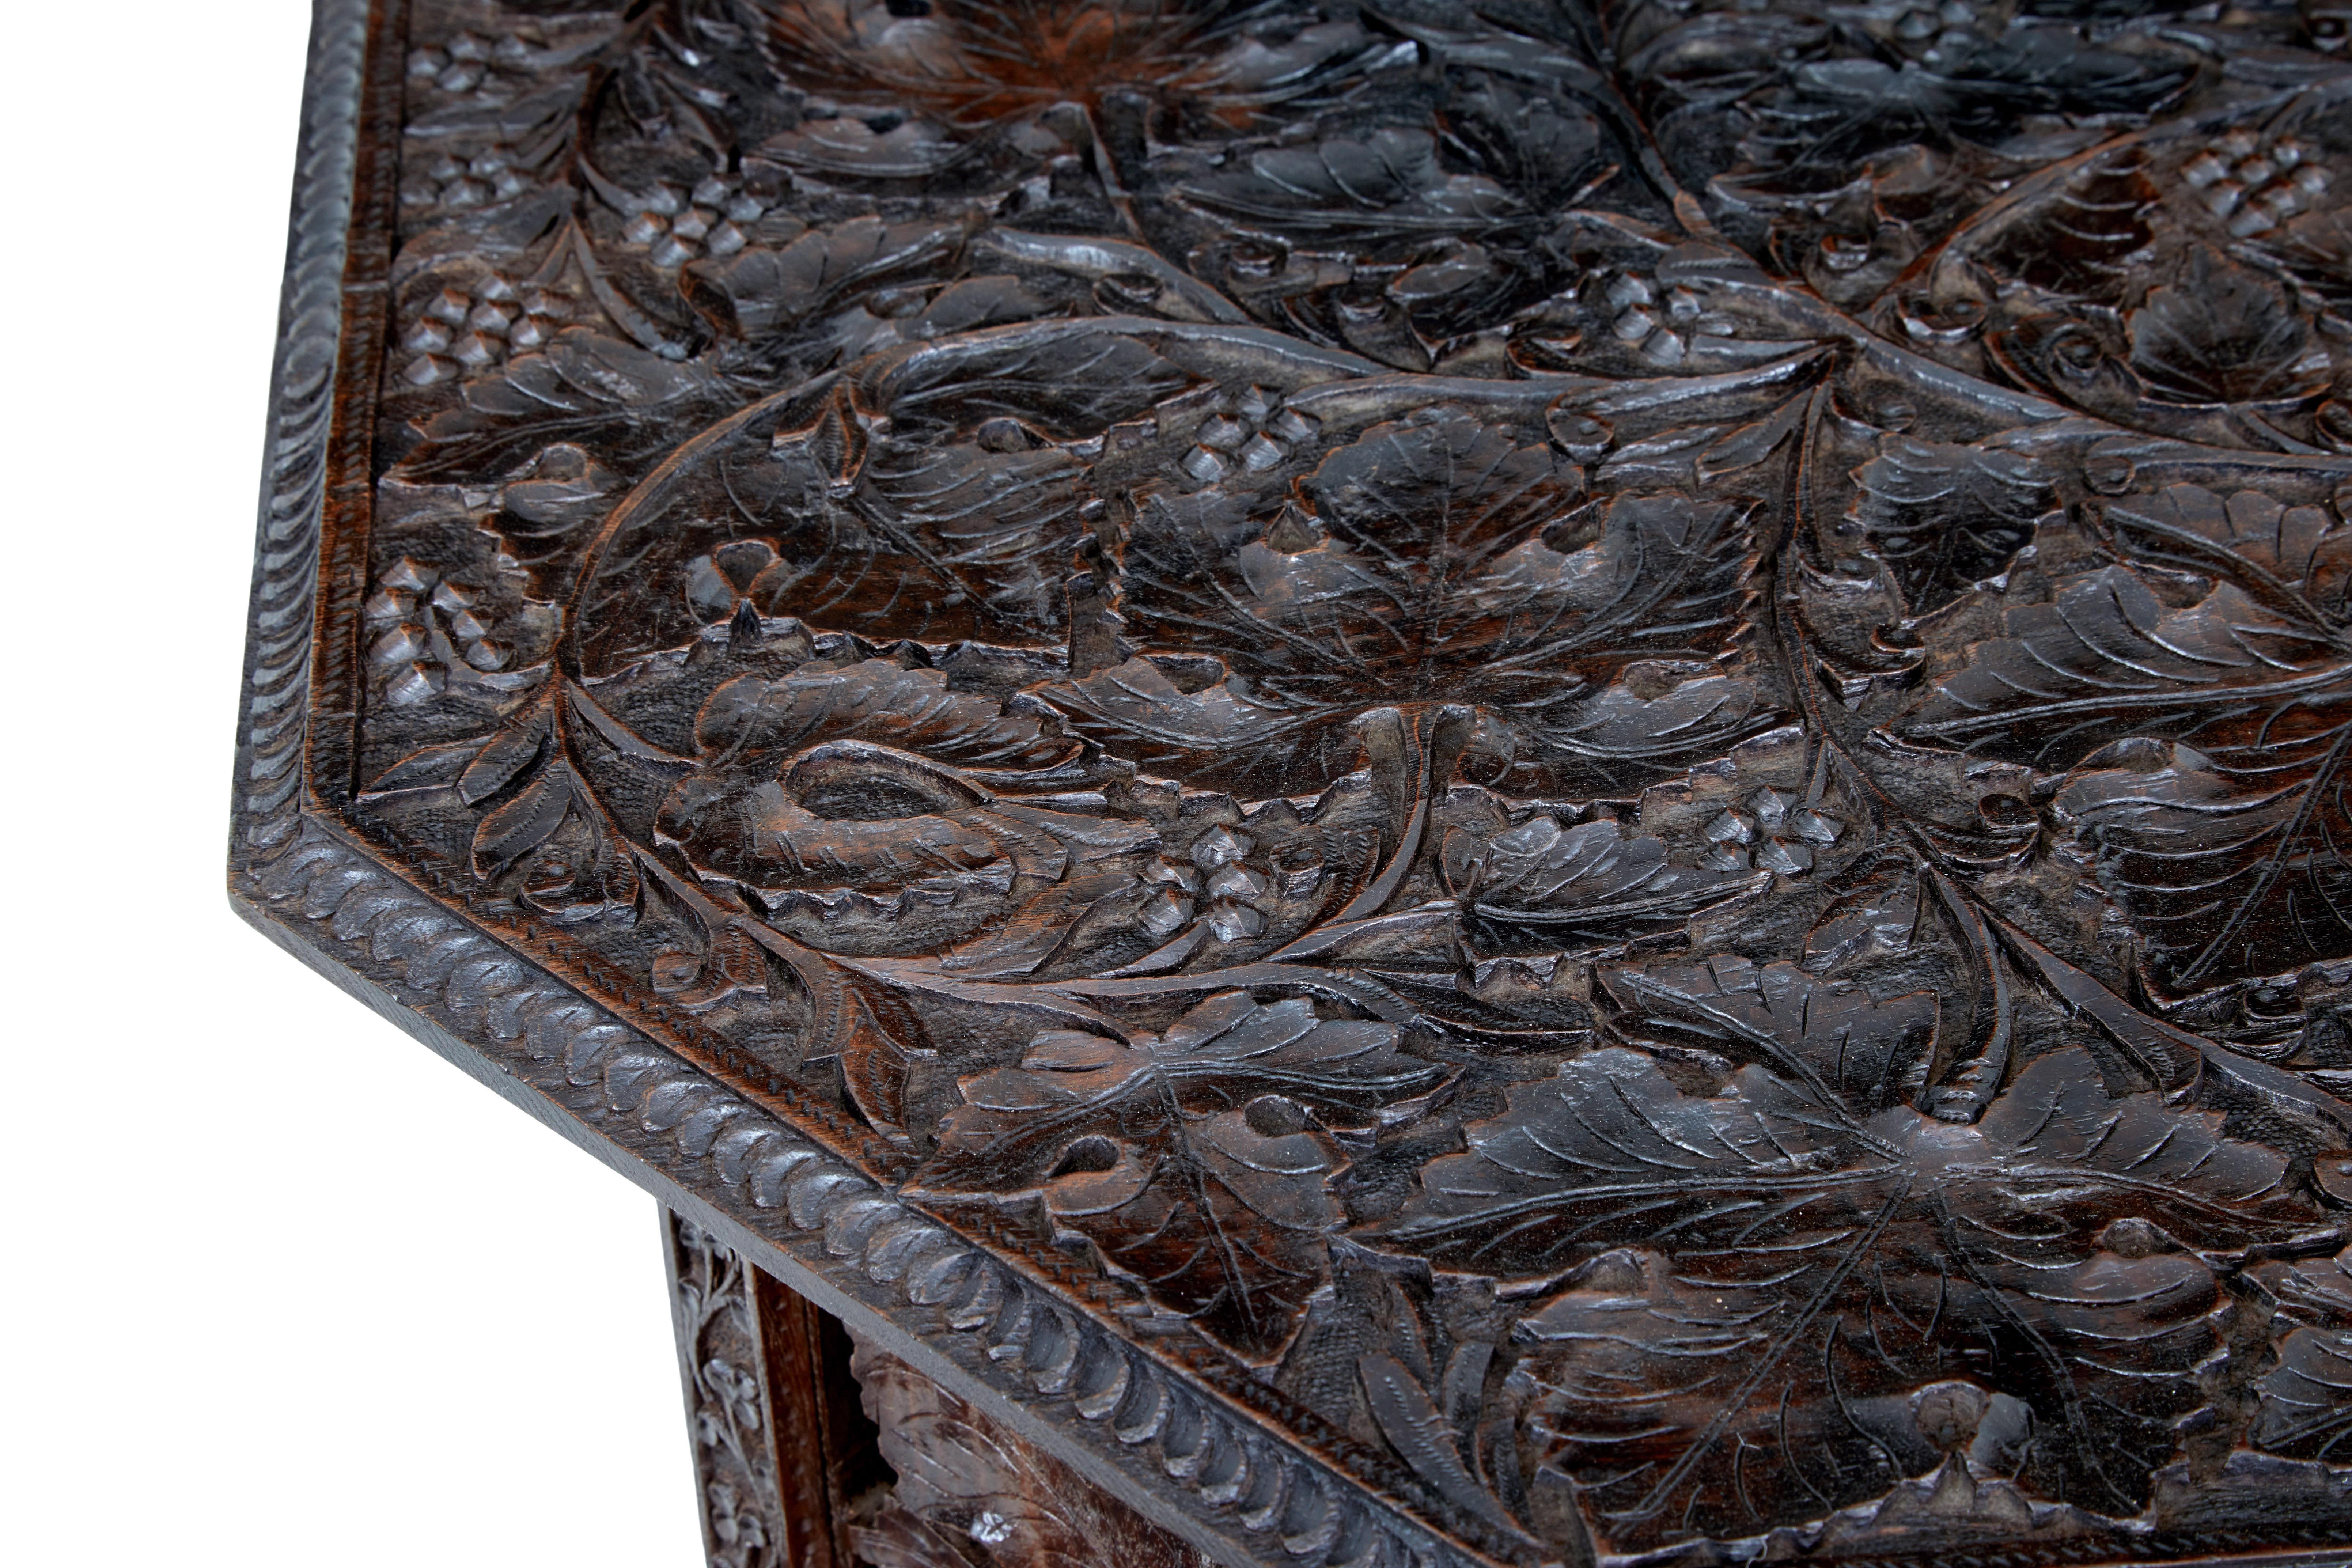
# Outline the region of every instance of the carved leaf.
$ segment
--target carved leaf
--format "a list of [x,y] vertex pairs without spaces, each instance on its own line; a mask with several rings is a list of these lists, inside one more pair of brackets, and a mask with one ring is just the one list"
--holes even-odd
[[[1742,1068],[1718,1097],[1684,1095],[1644,1056],[1610,1049],[1570,1061],[1551,1082],[1512,1089],[1506,1114],[1466,1129],[1470,1152],[1436,1160],[1383,1239],[1447,1264],[1513,1276],[1572,1268],[1570,1289],[1521,1326],[1538,1344],[1539,1429],[1555,1460],[1591,1486],[1622,1550],[1687,1527],[1732,1537],[1754,1521],[1737,1480],[1743,1453],[1772,1452],[1826,1508],[1877,1493],[1892,1479],[1879,1459],[1910,1448],[1924,1471],[1937,1457],[1917,1433],[1888,1433],[1919,1389],[1958,1377],[2023,1403],[2066,1440],[2035,1447],[2027,1473],[2045,1494],[2130,1512],[2175,1441],[2172,1424],[2202,1401],[2195,1370],[2216,1345],[2214,1279],[2183,1247],[2237,1246],[2309,1210],[2285,1189],[2286,1162],[2265,1149],[2221,1138],[2216,1116],[2175,1112],[2151,1095],[2108,1099],[2087,1053],[2071,1047],[2033,1061],[1973,1130],[1937,1122],[1902,1108],[1853,1119],[1757,1067]],[[2110,1227],[2099,1192],[2129,1193],[2136,1220]],[[1638,1250],[1669,1245],[1679,1261],[1670,1272]]]
[[[2158,196],[2145,148],[2127,146],[2073,169],[2042,197],[2029,221],[2005,226],[1985,248],[1997,267],[2041,287],[2068,295],[2111,299],[2127,288],[2134,273],[2133,257],[2143,256],[2154,234],[2150,222]],[[1966,252],[1973,237],[1964,231],[1955,246]]]
[[2129,320],[2131,365],[2154,395],[2181,403],[2235,403],[2300,397],[2326,384],[2330,364],[2325,351],[2310,351],[2310,330],[2274,289],[2255,275],[2201,248],[2193,251],[2180,280],[2153,290]]
[[887,746],[961,766],[1011,770],[1048,767],[1072,754],[1073,744],[1051,733],[1046,722],[1033,713],[1009,712],[1001,701],[953,690],[944,671],[869,658],[842,668],[823,663],[806,666],[777,679],[744,674],[719,685],[695,716],[694,739],[704,753],[738,766],[754,763],[762,755],[839,741],[856,741]]
[[1127,1045],[1097,1036],[1057,1031],[1038,1036],[1019,1065],[963,1079],[964,1103],[941,1121],[939,1150],[916,1178],[934,1194],[1041,1191],[1057,1222],[1086,1236],[1159,1299],[1252,1359],[1272,1358],[1297,1330],[1298,1309],[1328,1274],[1323,1238],[1339,1213],[1324,1183],[1342,1163],[1323,1125],[1363,1126],[1386,1107],[1436,1087],[1441,1069],[1399,1054],[1394,1025],[1320,1018],[1304,999],[1263,1005],[1237,991],[1203,1001],[1166,1031]]
[[1395,1356],[1375,1351],[1360,1357],[1358,1367],[1376,1424],[1397,1452],[1448,1501],[1515,1538],[1524,1534],[1493,1493],[1471,1473],[1462,1456],[1454,1426],[1440,1410],[1420,1381]]
[[936,125],[908,119],[879,132],[866,120],[848,117],[809,121],[759,145],[757,156],[822,175],[895,181],[927,177],[943,171],[964,155],[968,149]]
[[2255,1444],[2272,1452],[2325,1460],[2340,1458],[2352,1437],[2352,1248],[2331,1257],[2295,1264],[2265,1264],[2255,1271],[2280,1307],[2279,1323],[2285,1330],[2278,1342],[2278,1363],[2256,1382],[2258,1406],[2251,1434]]
[[1088,929],[1084,918],[1105,898],[1139,905],[1146,891],[1136,872],[1160,843],[1150,826],[1106,813],[1058,811],[996,798],[968,776],[910,753],[845,740],[802,752],[779,776],[764,771],[698,773],[671,789],[656,819],[661,839],[683,847],[700,871],[752,890],[769,923],[821,951],[869,957],[940,952],[944,970],[1026,973],[1080,936],[1123,938],[1132,958],[1150,944],[1130,923],[1108,933]]
[[1754,1060],[1802,1085],[1811,1098],[1864,1118],[1915,1097],[1921,1085],[1938,1012],[1933,994],[1913,993],[1878,1001],[1859,984],[1820,980],[1786,963],[1761,967],[1728,954],[1704,964],[1679,966],[1603,965],[1595,975],[1623,1011],[1615,1026],[1627,1036],[1715,1050],[1735,1060]]
[[1923,616],[1945,605],[1979,581],[2000,575],[2018,550],[2032,540],[2036,518],[2055,500],[2048,477],[2035,461],[2021,455],[1896,436],[1882,439],[1880,454],[1858,471],[1854,515],[1894,572],[1911,613]]
[[2344,695],[2332,695],[2326,707],[2287,710],[2259,744],[2217,746],[2210,752],[2184,743],[2136,750],[2126,765],[2084,771],[2057,796],[2058,810],[2075,822],[2101,883],[2145,934],[2153,967],[2167,983],[2185,988],[2214,979],[2279,973],[2301,963],[2352,952],[2352,802],[2347,799],[2346,753],[2352,723]]
[[1491,77],[1480,89],[1462,95],[1446,128],[1446,142],[1532,208],[1555,209],[1574,205],[1575,199],[1615,171],[1608,161],[1609,144],[1599,121],[1571,99],[1522,89],[1505,79]]
[[[1310,514],[1276,517],[1258,538],[1238,537],[1212,512],[1170,506],[1147,509],[1128,548],[1127,616],[1157,647],[1214,652],[1231,674],[1186,692],[1135,665],[1051,689],[1070,710],[1159,748],[1180,748],[1202,776],[1296,793],[1302,766],[1370,705],[1475,702],[1499,747],[1541,780],[1584,764],[1622,784],[1632,764],[1658,765],[1738,735],[1758,708],[1752,689],[1706,667],[1727,649],[1739,621],[1752,548],[1745,510],[1675,494],[1622,497],[1580,514],[1578,477],[1540,447],[1517,447],[1504,432],[1455,414],[1421,421],[1381,425],[1328,456],[1297,488]],[[1648,686],[1625,684],[1636,663]]]
[[1899,727],[1905,734],[2047,767],[2084,767],[2058,795],[2057,805],[2108,894],[2141,925],[2158,976],[2181,987],[2352,952],[2352,927],[2338,911],[2351,881],[2341,858],[2347,823],[2338,798],[2352,722],[2352,665],[2339,627],[2351,532],[2313,506],[2292,507],[2249,490],[2223,497],[2197,486],[2175,483],[2152,495],[2116,500],[2105,512],[2117,538],[2151,563],[2219,580],[2194,604],[2168,605],[2138,571],[2119,564],[2063,580],[2053,603],[2009,609],[2006,637],[1977,644]]
[[2303,1326],[2288,1332],[2279,1342],[2280,1364],[2258,1382],[2260,1405],[2252,1435],[2258,1445],[2270,1451],[2321,1459],[2339,1458],[2352,1436],[2352,1331],[2329,1331]]
[[1114,1268],[1139,1280],[1156,1300],[1192,1318],[1218,1339],[1251,1361],[1272,1362],[1296,1333],[1306,1300],[1323,1285],[1328,1265],[1324,1238],[1339,1219],[1339,1206],[1325,1186],[1340,1163],[1327,1139],[1304,1131],[1269,1134],[1236,1110],[1188,1122],[1161,1151],[1118,1144],[1114,1163],[1098,1172],[1086,1168],[1090,1150],[1077,1152],[1073,1168],[1044,1184],[1045,1202],[1056,1223],[1092,1240]]
[[483,817],[473,840],[476,868],[485,874],[496,874],[552,838],[572,807],[575,778],[568,767],[558,765],[541,770],[520,794]]
[[2077,761],[2107,740],[2126,733],[2200,735],[2215,722],[2285,708],[2344,681],[2347,666],[2320,630],[2294,624],[2260,605],[2235,584],[2224,583],[2192,607],[2168,609],[2136,574],[2124,567],[2109,567],[2068,581],[2052,604],[2020,605],[2006,612],[2007,637],[1976,645],[1965,668],[1939,681],[1933,694],[1902,724],[1906,734],[2046,766]]
[[940,266],[959,250],[964,232],[957,226],[923,223],[887,224],[869,216],[803,234],[781,249],[748,248],[726,259],[700,259],[684,268],[679,287],[688,300],[723,331],[740,338],[759,340],[830,311],[861,291]]
[[1182,190],[1185,201],[1250,228],[1307,242],[1345,243],[1450,235],[1504,223],[1520,216],[1519,205],[1499,185],[1485,176],[1446,173],[1438,162],[1436,140],[1426,131],[1385,127],[1361,138],[1329,139],[1311,148],[1270,149],[1252,155],[1248,174],[1204,177]]
[[2007,132],[2020,113],[2105,113],[2143,111],[2179,90],[2189,73],[2175,61],[2090,46],[2071,28],[2043,26],[2018,27],[1994,39],[1969,38],[1929,68],[1908,62],[1898,68],[1868,58],[1837,58],[1798,70],[1792,86],[1769,102],[1763,140],[1780,144],[1759,159],[1769,167],[1785,158],[1802,164],[1850,162],[1915,139],[1935,144],[1993,139]]
[[1082,466],[1059,447],[999,454],[949,445],[934,448],[894,447],[880,455],[868,469],[874,504],[860,508],[862,527],[839,531],[822,559],[832,572],[813,571],[801,584],[814,605],[869,625],[905,619],[907,599],[920,594],[950,611],[967,607],[989,624],[1034,631],[1056,627],[1063,616],[1062,579],[1085,528],[1084,513],[1091,498]]
[[669,443],[668,431],[681,419],[696,423],[738,398],[706,367],[674,361],[581,327],[566,328],[544,351],[516,356],[500,376],[468,385],[462,407],[436,416],[424,426],[424,443],[404,461],[402,472],[415,478],[478,479],[506,474],[551,444],[571,442],[629,465]]
[[944,426],[972,430],[992,418],[1013,418],[1054,439],[1083,439],[1144,411],[1188,384],[1188,374],[1137,340],[1081,322],[1015,326],[919,346],[880,358],[860,376],[861,398],[898,424],[919,432]]
[[1633,835],[1614,819],[1602,818],[1564,828],[1557,818],[1539,814],[1486,840],[1459,830],[1448,832],[1441,859],[1448,885],[1481,920],[1504,927],[1546,933],[1554,941],[1604,941],[1659,926],[1675,926],[1703,909],[1756,889],[1763,875],[1671,865],[1664,840],[1646,835]]
[[1879,871],[1867,881],[1831,904],[1806,936],[1802,965],[1809,971],[1821,973],[1845,963],[1885,953],[1900,953],[1908,950],[1919,934],[1924,910],[1920,880],[1914,868],[1906,865],[1895,871]]
[[538,454],[521,478],[503,488],[498,528],[499,537],[523,565],[544,569],[604,520],[619,498],[622,481],[580,446],[560,442]]
[[2211,572],[2217,568],[2290,616],[2314,625],[2335,625],[2346,619],[2345,592],[2352,581],[2352,531],[2317,506],[2288,506],[2256,490],[2238,490],[2226,498],[2192,484],[2173,484],[2151,497],[2120,500],[2107,507],[2106,519],[2143,558],[2192,571]]

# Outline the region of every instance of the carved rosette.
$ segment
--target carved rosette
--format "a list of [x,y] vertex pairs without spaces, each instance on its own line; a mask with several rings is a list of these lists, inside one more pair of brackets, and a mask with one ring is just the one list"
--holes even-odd
[[[1165,1472],[1316,1562],[1387,1552],[1347,1490],[1268,1492],[1204,1433],[1257,1427],[1468,1552],[1524,1562],[1640,1556],[2098,1560],[2305,1544],[2352,1531],[2352,134],[2338,17],[2294,8],[1623,6],[664,0],[625,12],[419,0],[410,11],[365,581],[351,597],[348,827],[463,914],[680,1058],[689,1155],[756,1189],[754,1128],[856,1198],[803,1221],[1127,1442],[1166,1442]],[[936,1279],[873,1249],[900,1224],[940,1257]]]

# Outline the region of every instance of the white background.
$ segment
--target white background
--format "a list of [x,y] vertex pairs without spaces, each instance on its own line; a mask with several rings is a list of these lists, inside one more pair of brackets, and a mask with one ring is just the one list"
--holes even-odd
[[184,1563],[684,1568],[699,1561],[692,1477],[651,1200],[341,994],[236,919],[223,891],[232,745],[266,400],[309,19],[307,0],[147,0],[48,5],[8,5],[8,88],[0,96],[0,788],[5,788],[5,996],[0,996],[0,1559],[29,1565]]

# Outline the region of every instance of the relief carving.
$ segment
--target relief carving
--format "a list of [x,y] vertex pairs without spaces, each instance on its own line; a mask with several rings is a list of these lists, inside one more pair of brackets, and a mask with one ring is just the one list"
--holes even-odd
[[[2326,6],[1274,1],[655,0],[614,12],[536,0],[414,0],[363,584],[349,584],[354,828],[504,935],[871,1180],[1475,1552],[1509,1560],[2125,1561],[2325,1545],[2352,1523],[2352,64]],[[991,1561],[988,1518],[1087,1561],[1192,1552],[1149,1523],[1003,1515],[910,1492],[855,1536],[877,1565]],[[902,1478],[932,1426],[988,1454],[989,1416],[863,1352]],[[1261,1522],[1302,1561],[1353,1562],[1353,1524],[1279,1500]],[[730,1562],[781,1538],[747,1480],[709,1517]],[[716,1349],[695,1363],[709,1433],[737,1429]],[[734,1289],[687,1239],[679,1274],[709,1313]]]
[[896,1476],[887,1502],[853,1532],[858,1560],[876,1568],[990,1568],[995,1564],[1061,1564],[1072,1568],[1206,1568],[1210,1560],[1181,1540],[1145,1521],[972,1405],[887,1353],[861,1342],[852,1361],[865,1409],[881,1431],[881,1451]]
[[763,1568],[783,1560],[788,1533],[772,1412],[772,1397],[762,1357],[754,1269],[732,1250],[688,1220],[665,1213],[664,1237],[709,1556],[715,1568]]

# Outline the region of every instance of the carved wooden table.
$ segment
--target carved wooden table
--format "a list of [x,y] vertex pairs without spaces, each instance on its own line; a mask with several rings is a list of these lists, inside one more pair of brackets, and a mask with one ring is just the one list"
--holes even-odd
[[2321,1562],[2352,1535],[2352,15],[2337,5],[1638,0],[1630,4],[963,0],[320,0],[256,587],[231,886],[263,930],[661,1197],[712,1562],[751,1565],[1538,1563]]

